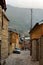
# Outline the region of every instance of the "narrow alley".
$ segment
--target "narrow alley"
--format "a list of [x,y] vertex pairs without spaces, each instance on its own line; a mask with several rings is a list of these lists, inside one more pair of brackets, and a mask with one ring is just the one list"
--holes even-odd
[[34,0],[35,1],[25,0],[0,0],[0,65],[43,65],[43,8],[41,10],[40,7],[41,6],[37,7],[39,6],[37,5],[41,5],[43,7],[42,4],[43,6],[43,4],[39,2],[40,3],[36,3],[38,2]]
[[21,51],[21,53],[19,54],[11,54],[6,60],[6,64],[4,65],[39,65],[39,62],[37,61],[33,61],[31,60],[30,51],[26,50],[27,51]]

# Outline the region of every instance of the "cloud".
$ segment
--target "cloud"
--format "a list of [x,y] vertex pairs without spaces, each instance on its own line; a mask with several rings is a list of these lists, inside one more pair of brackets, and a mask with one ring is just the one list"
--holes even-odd
[[41,0],[8,0],[6,1],[8,5],[9,4],[13,6],[18,7],[31,8],[43,8],[43,1]]

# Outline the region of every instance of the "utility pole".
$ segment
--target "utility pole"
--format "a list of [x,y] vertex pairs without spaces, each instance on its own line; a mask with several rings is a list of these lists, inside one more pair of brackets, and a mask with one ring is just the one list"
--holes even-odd
[[31,11],[31,24],[30,31],[32,28],[32,8]]
[[[30,29],[31,31],[32,27],[32,8],[31,10],[31,23],[30,26],[31,24]],[[31,46],[30,49],[30,55],[32,55],[32,42],[30,41]],[[30,38],[31,40],[31,37]]]

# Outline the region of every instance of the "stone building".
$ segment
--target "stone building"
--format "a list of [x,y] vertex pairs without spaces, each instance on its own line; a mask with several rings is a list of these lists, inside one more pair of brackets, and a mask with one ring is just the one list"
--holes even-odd
[[1,5],[0,8],[0,64],[3,64],[4,60],[8,57],[8,21],[9,21],[5,13],[6,12],[3,12]]
[[22,50],[24,50],[24,41],[21,37],[19,40],[19,48]]
[[21,50],[25,50],[28,49],[29,51],[30,47],[30,37],[27,37],[23,38],[25,37],[20,37],[19,44],[19,46]]
[[25,37],[25,41],[24,46],[25,50],[28,49],[29,51],[30,47],[30,37]]
[[12,53],[15,48],[19,48],[19,35],[16,31],[15,33],[15,30],[9,28],[9,54]]
[[6,9],[6,4],[5,0],[0,0],[0,65],[4,65],[3,64],[5,60],[8,56],[8,21],[9,21],[5,13]]
[[[43,36],[43,25],[42,21],[43,23],[43,19],[40,23],[36,23],[36,24],[31,30],[29,33],[30,33],[31,43],[31,48],[32,56],[32,60],[39,60],[40,61],[41,60],[40,57],[41,59],[40,55],[42,54],[43,56],[43,53],[40,53],[40,49],[41,50],[43,50],[43,49],[40,45],[41,43],[40,39],[41,39],[42,34]],[[41,51],[41,52],[42,52],[43,51]],[[42,65],[43,65],[43,64],[42,63]],[[41,48],[42,48],[42,49],[41,49]]]

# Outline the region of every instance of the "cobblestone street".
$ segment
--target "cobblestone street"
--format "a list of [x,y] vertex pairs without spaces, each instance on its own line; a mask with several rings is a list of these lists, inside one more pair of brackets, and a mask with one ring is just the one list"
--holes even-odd
[[39,62],[38,62],[34,61],[36,62],[32,61],[31,62],[31,58],[29,53],[31,52],[27,51],[21,51],[21,54],[11,54],[6,60],[6,65],[39,65]]

